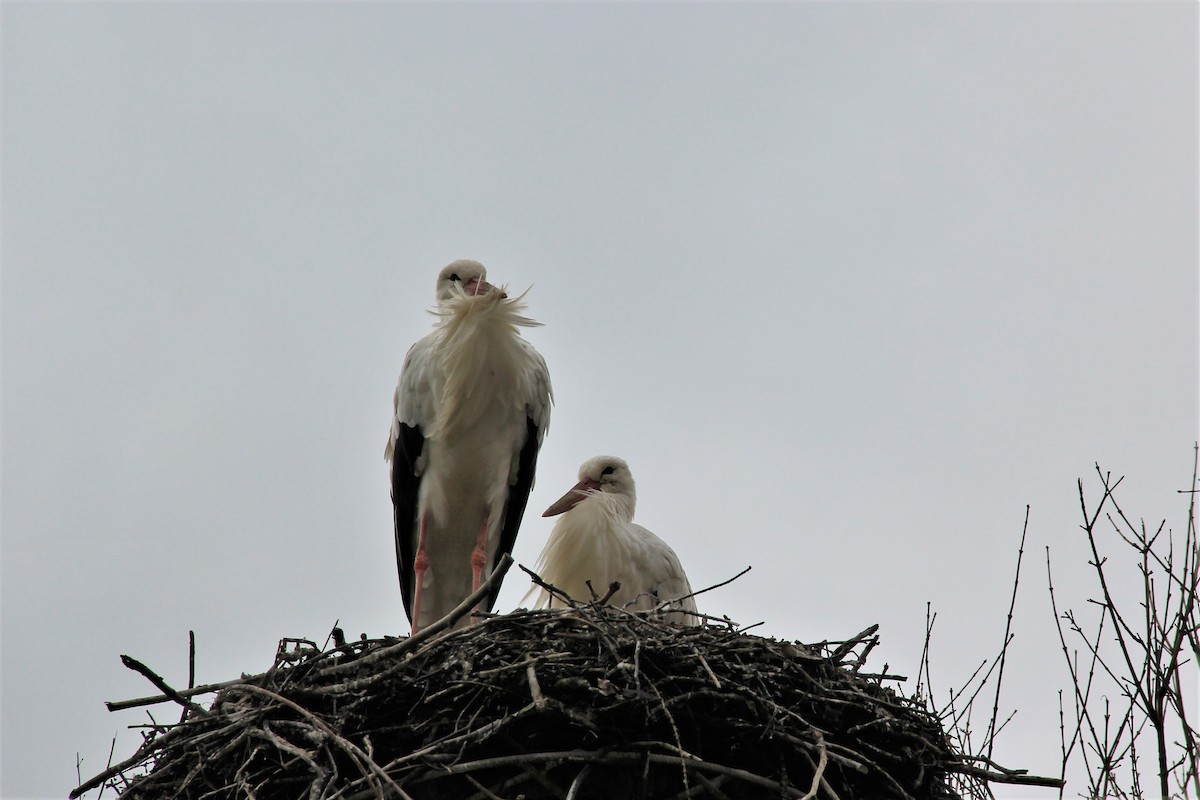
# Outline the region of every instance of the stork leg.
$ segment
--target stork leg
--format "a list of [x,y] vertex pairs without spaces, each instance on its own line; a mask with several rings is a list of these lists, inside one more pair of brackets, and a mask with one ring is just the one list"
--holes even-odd
[[428,568],[429,561],[426,549],[426,528],[427,514],[422,514],[420,518],[417,550],[414,558],[413,567],[415,576],[414,583],[412,614],[412,626],[411,633],[415,634],[419,628],[421,598],[425,572]]
[[473,577],[472,592],[477,591],[482,582],[482,576],[486,561],[486,552],[487,534],[489,526],[489,517],[485,515],[480,527],[476,545],[471,554],[471,561]]

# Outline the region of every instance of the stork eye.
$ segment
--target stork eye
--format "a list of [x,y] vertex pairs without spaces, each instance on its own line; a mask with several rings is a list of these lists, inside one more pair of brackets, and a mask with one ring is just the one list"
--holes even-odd
[[601,474],[603,476],[610,475],[614,473],[614,469],[611,465],[607,467],[605,467]]

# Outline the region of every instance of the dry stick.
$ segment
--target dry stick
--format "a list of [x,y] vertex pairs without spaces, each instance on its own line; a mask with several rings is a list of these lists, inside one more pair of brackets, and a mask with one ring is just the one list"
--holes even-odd
[[[195,684],[195,661],[196,651],[194,630],[189,630],[188,638],[189,640],[189,659],[188,682],[188,689],[194,688]],[[189,708],[185,706],[181,713],[179,722],[182,723],[186,720]]]
[[1015,785],[1021,785],[1040,786],[1052,788],[1062,788],[1066,782],[1059,778],[1055,778],[1021,774],[1010,774],[1003,772],[997,772],[964,764],[948,766],[947,771],[981,779],[991,783],[999,783]]
[[[949,690],[949,698],[947,703],[940,712],[936,712],[940,720],[950,718],[956,727],[964,715],[968,715],[971,710],[971,704],[969,703],[963,707],[961,711],[956,710],[955,701],[961,702],[963,697],[979,675],[980,671],[989,663],[985,659],[972,673],[964,683],[957,695],[952,686]],[[991,671],[990,668],[981,681],[980,688],[984,685]],[[980,689],[975,689],[977,694]]]
[[926,607],[926,618],[925,633],[922,653],[919,660],[916,687],[916,695],[920,697],[923,685],[928,693],[929,708],[937,713],[929,671],[929,654],[931,643],[931,637],[933,624],[936,618],[936,614],[931,615],[931,603],[927,600]]
[[[853,674],[860,674],[860,670],[865,664],[869,655],[875,647],[879,644],[880,640],[878,636],[872,636],[865,644],[863,651],[856,658],[851,670]],[[906,678],[899,676],[892,676],[901,681],[905,681]],[[885,674],[888,665],[885,662]],[[881,680],[885,675],[880,675]]]
[[[611,582],[605,595],[593,600],[594,604],[601,605],[607,604],[615,593],[620,590],[621,586],[620,582],[616,581]],[[590,591],[595,596],[595,591],[591,588],[590,580],[587,584]]]
[[523,565],[518,565],[520,569],[530,576],[532,582],[546,591],[551,595],[551,604],[553,601],[553,597],[558,596],[567,606],[572,608],[576,607],[577,603],[569,594],[562,590],[545,581],[537,574]]
[[208,712],[200,706],[186,699],[177,691],[171,687],[159,676],[139,661],[127,655],[121,655],[121,661],[126,667],[143,675],[170,699],[180,704],[200,717],[208,717]]
[[[829,783],[827,779],[822,776],[820,782],[820,787],[824,790],[828,800],[841,800],[837,793]],[[815,772],[817,766],[808,752],[801,750],[800,754]],[[828,750],[826,754],[828,758]]]
[[544,709],[546,705],[546,700],[542,692],[536,675],[535,664],[535,660],[531,659],[528,663],[526,671],[527,681],[531,696],[536,707],[540,710]]
[[828,762],[828,755],[823,736],[819,730],[814,730],[816,738],[816,742],[819,748],[819,758],[815,773],[808,792],[799,800],[811,800],[815,799],[823,781],[823,774]]
[[1030,514],[1030,507],[1027,503],[1025,511],[1025,517],[1014,577],[1014,581],[1006,623],[1003,646],[1001,652],[991,719],[985,739],[987,746],[987,758],[991,758],[997,733],[996,726],[1000,697],[1008,644],[1011,640],[1011,629],[1018,589],[1020,573]]
[[665,601],[659,604],[655,610],[659,610],[673,603],[677,603],[690,598],[694,598],[697,596],[729,584],[751,571],[752,567],[748,566],[734,576],[726,580],[675,599]]
[[873,624],[862,631],[844,642],[829,656],[830,661],[837,663],[852,649],[859,644],[865,639],[875,634],[879,628],[879,624]]
[[[1065,724],[1065,714],[1063,706],[1063,692],[1060,688],[1058,692],[1060,727],[1060,751],[1063,756],[1060,768],[1060,778],[1064,779],[1064,788],[1065,786],[1065,773],[1068,756],[1068,750],[1066,741]],[[1063,789],[1060,789],[1059,796],[1060,800],[1063,798]],[[1075,736],[1073,734],[1071,747],[1074,747]]]
[[693,651],[697,657],[700,663],[716,689],[721,689],[721,683],[702,654],[699,649],[693,646]]
[[[186,690],[179,690],[174,693],[182,698],[188,698],[219,691],[223,689],[249,681],[263,678],[265,673],[252,676],[246,676],[217,683],[205,684]],[[176,699],[168,694],[157,695],[120,701],[106,701],[105,705],[108,711],[113,712],[141,706],[153,705],[171,701]]]

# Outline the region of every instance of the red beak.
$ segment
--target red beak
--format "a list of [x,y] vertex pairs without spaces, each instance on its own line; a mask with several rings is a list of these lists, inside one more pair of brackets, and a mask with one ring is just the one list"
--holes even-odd
[[465,293],[469,296],[487,295],[495,288],[482,278],[471,278],[463,286]]
[[600,483],[591,479],[584,479],[580,481],[543,513],[543,517],[548,517],[558,515],[570,510],[588,496],[589,491],[600,489]]

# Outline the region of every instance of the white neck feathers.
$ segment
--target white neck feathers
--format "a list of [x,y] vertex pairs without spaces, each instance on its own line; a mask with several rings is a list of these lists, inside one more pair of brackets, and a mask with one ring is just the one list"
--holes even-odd
[[490,411],[519,409],[525,405],[535,390],[532,375],[535,364],[531,350],[520,337],[519,328],[541,325],[521,313],[525,307],[523,294],[511,299],[504,297],[501,290],[481,296],[469,296],[461,292],[443,302],[433,313],[441,318],[436,331],[438,338],[436,349],[444,371],[438,417],[426,436],[437,438],[452,428],[468,427],[478,422]]

